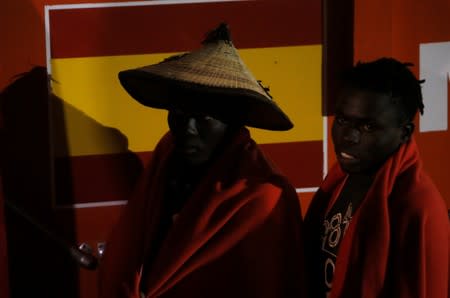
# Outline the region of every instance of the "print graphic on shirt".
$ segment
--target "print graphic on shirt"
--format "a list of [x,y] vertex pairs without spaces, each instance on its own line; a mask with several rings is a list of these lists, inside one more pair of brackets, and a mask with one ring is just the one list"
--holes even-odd
[[350,202],[344,214],[340,212],[327,216],[323,223],[323,232],[321,249],[324,257],[324,284],[326,288],[326,292],[329,292],[331,290],[333,275],[334,275],[337,253],[339,245],[348,228],[350,221],[352,217],[352,205]]

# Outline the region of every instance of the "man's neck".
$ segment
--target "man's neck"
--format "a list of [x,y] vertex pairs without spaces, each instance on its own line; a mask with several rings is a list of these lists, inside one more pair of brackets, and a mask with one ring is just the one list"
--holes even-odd
[[350,199],[353,205],[353,210],[357,209],[366,196],[371,186],[374,179],[375,175],[355,174],[349,174],[349,175],[341,192],[341,196],[346,197]]

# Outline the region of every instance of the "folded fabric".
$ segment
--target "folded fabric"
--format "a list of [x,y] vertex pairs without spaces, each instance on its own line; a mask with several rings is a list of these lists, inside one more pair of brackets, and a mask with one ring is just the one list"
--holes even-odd
[[[364,200],[354,215],[339,248],[330,297],[335,298],[362,297],[366,298],[385,297],[448,298],[449,266],[449,224],[445,202],[428,175],[424,172],[415,141],[412,139],[389,158],[378,172]],[[305,230],[308,245],[308,259],[314,259],[317,252],[312,247],[319,247],[320,230],[324,216],[332,206],[337,196],[333,192],[340,188],[347,176],[336,163],[330,171],[313,200],[305,218]],[[314,289],[315,278],[311,276],[311,288]],[[314,264],[310,264],[311,273],[315,270]]]
[[286,179],[266,158],[250,137],[248,130],[243,128],[209,169],[177,217],[158,250],[156,257],[144,279],[141,270],[156,242],[158,224],[160,219],[168,161],[173,150],[173,140],[170,133],[166,134],[155,149],[152,161],[144,174],[135,194],[127,206],[108,242],[100,273],[100,297],[139,297],[140,283],[145,283],[145,297],[303,297],[301,293],[304,289],[301,239],[302,235],[300,206],[295,190]]

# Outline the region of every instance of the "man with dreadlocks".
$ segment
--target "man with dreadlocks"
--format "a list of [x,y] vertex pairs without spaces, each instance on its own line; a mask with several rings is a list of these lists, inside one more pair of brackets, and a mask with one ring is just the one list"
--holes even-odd
[[368,63],[359,63],[345,74],[341,94],[336,106],[332,134],[337,162],[331,169],[313,199],[305,219],[308,268],[311,290],[310,297],[349,298],[356,297],[373,298],[378,297],[395,298],[447,298],[449,275],[449,224],[445,202],[430,178],[423,169],[417,146],[412,135],[414,128],[413,121],[418,110],[423,113],[423,106],[420,83],[409,69],[410,64],[405,64],[391,58],[384,58]]
[[169,131],[159,142],[136,190],[106,245],[105,254],[100,265],[100,297],[109,298],[130,297],[197,297],[201,298],[240,297],[256,298],[303,297],[302,275],[304,271],[302,259],[300,206],[295,190],[286,179],[265,156],[252,139],[245,125],[272,130],[287,130],[294,126],[245,66],[232,42],[226,25],[222,24],[208,35],[201,48],[189,53],[169,58],[160,63],[118,73],[120,82],[131,96],[144,105],[168,110]]

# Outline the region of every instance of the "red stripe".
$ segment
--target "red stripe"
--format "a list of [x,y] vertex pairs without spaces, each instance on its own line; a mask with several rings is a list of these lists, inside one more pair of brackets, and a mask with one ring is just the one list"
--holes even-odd
[[[128,153],[84,156],[58,158],[55,162],[57,198],[59,205],[120,200],[128,199],[138,177],[142,170],[142,164],[146,163],[151,157],[151,152],[143,152],[138,154]],[[265,144],[261,146],[266,154],[289,178],[295,187],[315,187],[319,185],[322,175],[322,141],[312,141],[310,142],[300,142],[276,144]]]
[[275,144],[265,144],[261,145],[262,148],[267,155],[280,169],[289,179],[290,181],[296,188],[315,187],[319,186],[322,179],[323,157],[322,141],[311,141],[307,142],[298,142]]
[[162,5],[127,7],[94,8],[61,10],[50,10],[51,49],[52,58],[84,57],[172,52],[192,50],[199,47],[206,31],[212,29],[221,21],[225,21],[230,25],[235,45],[239,48],[251,48],[294,45],[321,44],[321,1],[296,0],[250,1],[190,4]]
[[298,195],[300,202],[301,206],[302,216],[305,217],[307,211],[310,205],[315,194],[315,192],[310,192],[308,193],[299,193]]
[[124,200],[128,199],[142,170],[142,166],[151,156],[150,152],[136,154],[130,153],[95,155],[59,158],[55,159],[55,169],[56,191],[57,204],[61,205],[92,202],[96,202],[120,200]]

